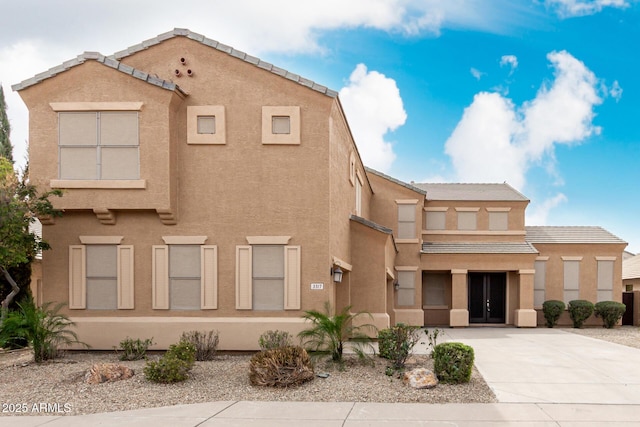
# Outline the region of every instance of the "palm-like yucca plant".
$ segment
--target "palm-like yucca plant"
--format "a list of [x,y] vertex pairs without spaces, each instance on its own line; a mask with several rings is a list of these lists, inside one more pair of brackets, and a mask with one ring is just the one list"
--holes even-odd
[[18,305],[19,309],[10,313],[5,322],[13,323],[20,326],[24,338],[33,346],[34,360],[39,363],[43,361],[55,358],[60,355],[60,347],[75,344],[79,344],[85,347],[89,347],[84,343],[80,342],[76,333],[70,329],[74,324],[68,317],[58,312],[65,304],[60,302],[51,308],[51,303],[46,303],[41,307],[37,307],[30,301]]
[[375,325],[367,324],[354,326],[354,320],[362,315],[372,318],[371,314],[366,312],[350,313],[351,306],[347,306],[339,313],[332,315],[332,309],[329,302],[325,302],[325,312],[314,310],[305,311],[303,318],[311,322],[311,327],[302,331],[298,335],[302,340],[303,344],[311,351],[330,354],[333,361],[341,363],[345,344],[348,340],[354,344],[354,351],[361,357],[365,357],[365,348],[371,341],[371,337],[364,332],[367,330],[376,331]]

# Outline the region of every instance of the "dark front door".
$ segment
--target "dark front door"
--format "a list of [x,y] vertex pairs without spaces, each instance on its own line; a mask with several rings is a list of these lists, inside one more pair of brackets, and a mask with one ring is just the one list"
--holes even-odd
[[623,292],[623,302],[626,306],[626,310],[623,316],[622,321],[622,325],[634,325],[634,320],[633,316],[634,308],[634,292]]
[[469,314],[469,319],[470,323],[505,323],[506,283],[506,273],[469,273],[468,280]]

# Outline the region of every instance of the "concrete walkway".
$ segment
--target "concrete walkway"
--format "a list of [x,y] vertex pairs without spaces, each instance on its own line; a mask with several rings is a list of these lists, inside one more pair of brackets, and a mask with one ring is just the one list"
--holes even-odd
[[[458,341],[471,345],[475,349],[477,367],[501,403],[489,404],[402,404],[335,402],[238,402],[228,401],[69,417],[0,417],[0,426],[30,427],[35,426],[59,427],[99,426],[262,426],[381,426],[567,426],[640,426],[640,350],[598,340],[554,329],[471,328],[467,329],[446,329],[437,342]],[[427,344],[419,344],[417,351],[427,352]]]

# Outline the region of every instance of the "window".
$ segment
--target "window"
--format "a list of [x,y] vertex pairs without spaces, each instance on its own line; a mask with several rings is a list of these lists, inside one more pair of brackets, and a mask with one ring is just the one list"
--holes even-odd
[[201,135],[203,134],[207,134],[211,135],[216,133],[215,116],[197,116],[197,133]]
[[134,111],[118,111],[86,112],[58,112],[59,130],[59,179],[82,180],[130,180],[139,178],[139,152],[138,113]]
[[427,230],[446,230],[446,211],[433,211],[427,210],[425,217],[426,224],[425,225]]
[[534,264],[535,268],[534,281],[534,307],[541,307],[545,300],[546,274],[546,260],[536,260]]
[[300,106],[262,106],[262,144],[300,145],[301,141],[300,132],[301,132],[300,113]]
[[188,310],[211,309],[217,309],[217,245],[203,245],[207,238],[206,236],[163,236],[166,245],[153,245],[152,250],[152,309]]
[[120,245],[123,236],[79,236],[83,245],[73,245],[69,247],[69,309],[107,310],[112,309],[134,309],[134,251],[132,245]]
[[204,105],[206,106],[187,106],[187,144],[194,145],[200,144],[205,145],[224,145],[226,141],[225,106]]
[[496,231],[504,231],[508,230],[508,212],[489,212],[489,230]]
[[291,134],[290,127],[291,129],[290,122],[291,118],[288,116],[272,116],[272,134]]
[[446,296],[445,291],[450,275],[442,273],[429,273],[424,276],[425,281],[423,298],[425,306],[447,306]]
[[607,257],[597,257],[597,301],[611,301],[613,298],[613,288],[614,266],[615,258],[612,259]]
[[398,204],[398,224],[397,239],[414,239],[416,236],[415,222],[416,216],[416,204],[412,203],[413,204]]
[[350,152],[349,161],[349,179],[351,184],[355,186],[356,168],[356,160],[355,155],[353,151]]
[[[274,239],[271,243],[236,247],[236,308],[240,310],[262,310],[267,311],[300,310],[300,247],[281,244],[282,239]],[[263,243],[270,239],[261,239]]]
[[456,208],[458,225],[458,230],[464,230],[471,231],[477,229],[477,214],[478,208]]
[[413,306],[415,303],[415,280],[416,270],[410,271],[398,271],[397,279],[399,286],[397,293],[397,302],[398,306]]
[[580,265],[581,257],[562,257],[564,268],[564,279],[563,283],[564,293],[564,301],[567,305],[569,301],[579,299],[579,288]]
[[356,173],[355,197],[355,212],[357,216],[362,216],[362,181],[359,172]]

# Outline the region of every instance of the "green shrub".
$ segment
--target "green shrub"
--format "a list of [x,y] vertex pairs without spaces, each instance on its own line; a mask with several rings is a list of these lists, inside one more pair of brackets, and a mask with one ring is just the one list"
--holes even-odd
[[456,342],[447,342],[435,346],[433,353],[434,359],[434,372],[440,381],[444,383],[465,383],[470,381],[474,360],[474,353],[473,348],[464,344]]
[[192,344],[195,349],[195,360],[200,361],[206,361],[211,360],[216,356],[219,339],[218,331],[214,330],[209,331],[194,331],[184,332],[181,337],[181,342],[186,342]]
[[431,331],[426,330],[426,334],[428,342],[428,345],[430,349],[430,355],[432,359],[433,357],[433,351],[435,347],[437,344],[437,339],[439,335],[439,334],[443,333],[443,331],[437,328],[435,328]]
[[568,309],[574,328],[581,328],[585,320],[586,320],[593,314],[594,310],[594,305],[590,301],[582,300],[571,300],[568,305]]
[[148,347],[154,344],[153,338],[143,340],[139,339],[133,339],[128,337],[121,341],[119,345],[120,349],[122,350],[122,354],[120,354],[119,359],[123,361],[129,361],[138,360],[146,358],[146,354]]
[[546,322],[546,326],[549,328],[553,328],[557,323],[559,318],[565,309],[565,305],[563,301],[555,300],[548,300],[543,303],[543,312]]
[[255,354],[250,361],[250,373],[249,377],[251,384],[261,386],[269,386],[282,387],[295,386],[314,379],[314,372],[310,357],[306,351],[302,347],[296,346],[286,346],[262,351]]
[[618,302],[610,301],[603,301],[595,304],[594,312],[596,317],[599,317],[603,319],[603,326],[606,328],[613,328],[623,316],[626,310],[626,305]]
[[288,332],[284,331],[275,330],[268,330],[262,334],[259,338],[259,346],[262,351],[291,346],[291,336]]
[[146,378],[151,381],[162,383],[172,383],[186,380],[195,360],[195,355],[196,349],[191,343],[185,342],[171,345],[163,357],[156,361],[148,361],[143,369]]
[[67,316],[59,313],[65,303],[59,303],[52,307],[50,303],[46,303],[37,308],[31,300],[18,304],[19,309],[9,313],[3,324],[2,330],[9,334],[19,334],[14,337],[8,337],[8,341],[21,342],[25,340],[33,346],[34,358],[35,362],[39,363],[46,360],[53,359],[60,356],[62,347],[78,344],[85,347],[90,347],[79,340],[77,334],[71,329],[74,324]]
[[388,359],[392,361],[392,367],[397,370],[403,369],[407,360],[419,338],[417,331],[420,327],[410,326],[403,323],[399,323],[391,328],[379,331],[378,336],[379,352],[381,357]]

